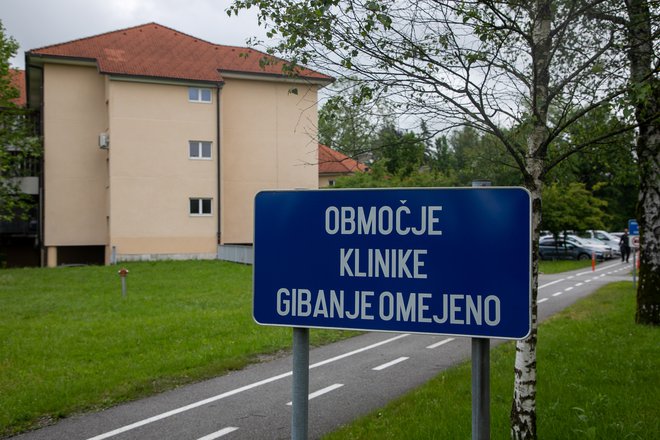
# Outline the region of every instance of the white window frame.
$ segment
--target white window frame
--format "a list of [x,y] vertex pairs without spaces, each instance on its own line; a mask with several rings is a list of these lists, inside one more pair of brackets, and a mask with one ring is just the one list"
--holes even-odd
[[[193,217],[208,217],[213,215],[213,198],[205,197],[190,197],[189,200],[188,207],[189,211],[189,215]],[[210,212],[206,213],[203,212],[203,201],[209,201]],[[193,212],[193,202],[196,202],[197,206],[197,212]]]
[[[189,102],[200,103],[213,103],[213,96],[212,89],[204,87],[188,87],[188,96]],[[208,91],[209,97],[208,101],[203,99],[203,91]],[[192,96],[194,91],[195,97]]]
[[[212,160],[213,152],[213,141],[205,141],[189,140],[188,143],[188,155],[189,159],[194,160]],[[203,156],[203,144],[209,144],[209,156]],[[191,147],[195,144],[197,144],[198,152],[197,156],[192,155]]]

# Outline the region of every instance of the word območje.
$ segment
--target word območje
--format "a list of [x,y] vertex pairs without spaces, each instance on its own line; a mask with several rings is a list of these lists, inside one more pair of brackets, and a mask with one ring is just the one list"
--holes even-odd
[[[383,206],[375,207],[329,206],[325,211],[325,232],[330,235],[386,235],[394,234],[404,236],[411,234],[419,236],[424,235],[442,235],[442,231],[439,227],[440,219],[439,215],[442,210],[442,206],[421,206],[418,211],[414,212],[407,206],[403,205],[398,207]],[[407,201],[401,200],[402,205]]]

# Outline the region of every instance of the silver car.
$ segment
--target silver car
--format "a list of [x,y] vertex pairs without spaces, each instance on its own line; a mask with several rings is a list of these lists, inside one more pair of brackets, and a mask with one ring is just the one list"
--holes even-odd
[[588,230],[580,233],[580,237],[595,240],[611,248],[614,256],[620,256],[620,238],[606,231],[600,230]]
[[[592,253],[596,254],[597,258],[605,260],[613,258],[614,253],[612,248],[595,241],[589,239],[585,239],[574,235],[568,235],[560,237],[561,239],[565,239],[566,243],[575,245]],[[553,240],[553,237],[545,237],[539,240],[540,245],[547,241]]]

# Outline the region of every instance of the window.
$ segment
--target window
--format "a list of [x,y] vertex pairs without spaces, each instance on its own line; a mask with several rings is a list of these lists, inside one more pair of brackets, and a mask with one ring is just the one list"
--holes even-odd
[[189,201],[190,205],[189,210],[190,215],[201,216],[208,215],[212,214],[212,198],[190,198]]
[[211,159],[211,149],[212,143],[209,141],[189,141],[189,159]]
[[197,102],[212,103],[212,96],[211,89],[207,88],[189,87],[189,101],[193,102]]

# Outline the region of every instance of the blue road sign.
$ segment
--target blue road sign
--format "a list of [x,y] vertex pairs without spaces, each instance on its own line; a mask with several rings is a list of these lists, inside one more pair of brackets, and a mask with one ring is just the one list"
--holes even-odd
[[633,219],[628,220],[628,225],[629,235],[639,235],[639,228],[637,220]]
[[520,339],[527,336],[531,327],[531,204],[529,192],[522,188],[486,188],[268,191],[260,192],[255,199],[254,277],[253,317],[260,324],[285,326],[447,334],[491,338]]

